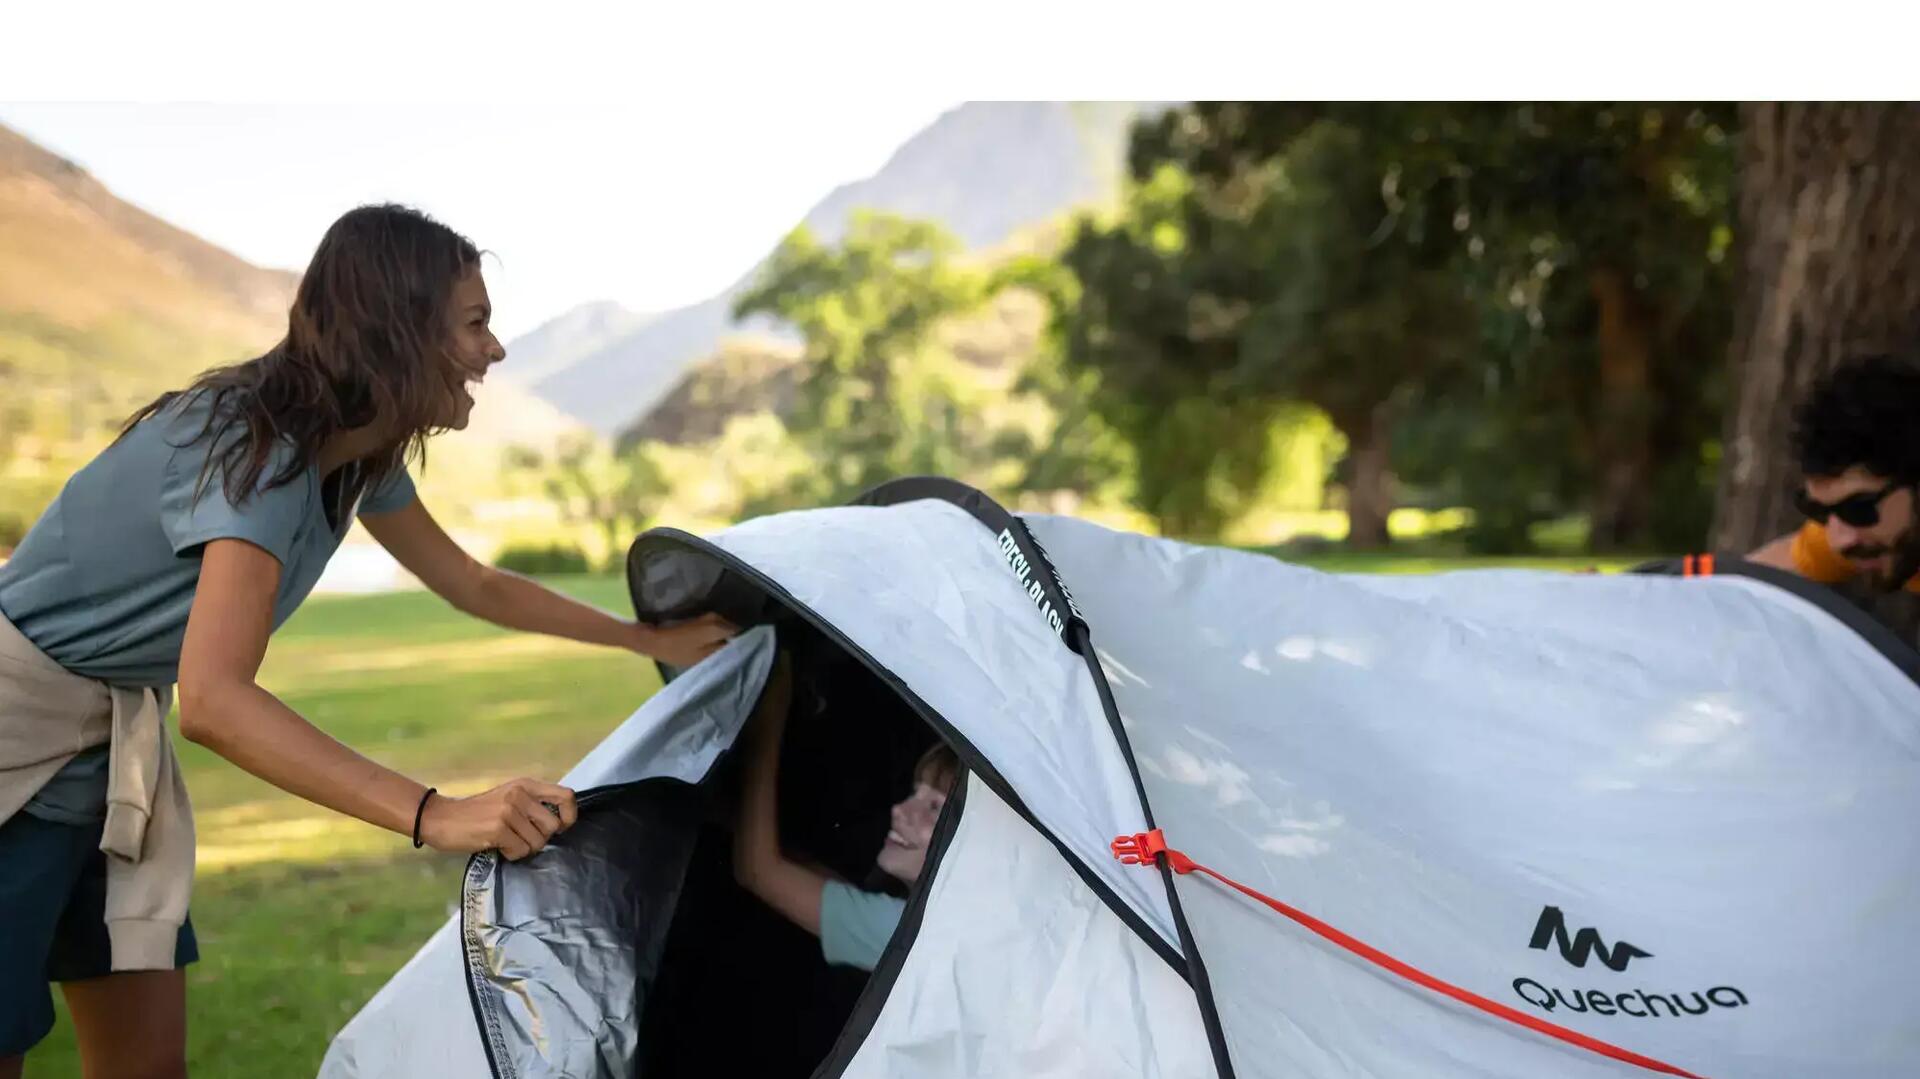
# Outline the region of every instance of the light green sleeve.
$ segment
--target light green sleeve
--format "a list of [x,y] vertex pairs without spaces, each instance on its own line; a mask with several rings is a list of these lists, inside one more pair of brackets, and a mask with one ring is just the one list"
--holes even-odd
[[823,887],[821,899],[820,936],[823,956],[829,964],[850,966],[870,971],[876,966],[905,909],[905,900],[879,893],[863,891],[840,881],[829,881]]

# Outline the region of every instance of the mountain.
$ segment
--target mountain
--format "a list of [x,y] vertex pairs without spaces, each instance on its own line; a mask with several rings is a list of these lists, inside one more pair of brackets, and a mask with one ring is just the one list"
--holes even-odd
[[613,301],[597,301],[574,308],[513,340],[509,345],[508,364],[501,372],[520,385],[531,385],[567,367],[611,342],[638,330],[650,321],[649,316],[634,312]]
[[297,279],[293,274],[262,269],[119,199],[78,165],[48,151],[8,128],[0,128],[0,259],[0,308],[17,313],[32,308],[63,324],[80,327],[117,315],[157,321],[179,328],[199,324],[216,333],[250,336],[272,329],[283,317]]
[[766,411],[784,420],[794,408],[804,364],[801,347],[787,341],[757,336],[728,336],[713,354],[695,362],[664,397],[618,438],[622,445],[643,441],[693,447],[720,438],[731,418]]
[[[252,264],[118,198],[88,171],[0,126],[0,519],[0,533],[31,522],[65,477],[108,441],[128,414],[160,393],[186,384],[201,370],[258,355],[282,337],[297,275]],[[424,488],[445,488],[456,501],[472,498],[470,482],[454,462],[485,459],[488,471],[509,442],[545,446],[581,427],[522,388],[494,378],[478,392],[470,430],[436,438]]]
[[853,210],[872,209],[939,222],[971,249],[997,245],[1019,229],[1116,193],[1123,171],[1127,134],[1140,109],[1135,103],[1014,102],[1010,103],[969,103],[948,112],[902,146],[874,177],[839,187],[808,212],[803,222],[825,241],[838,240]]
[[[1143,107],[1136,103],[1025,102],[1021,103],[969,103],[947,113],[902,146],[873,177],[834,189],[801,222],[829,243],[839,238],[853,209],[871,209],[938,221],[974,249],[999,244],[1026,228],[1070,209],[1113,196],[1120,186],[1128,128]],[[510,354],[544,374],[531,382],[535,393],[597,430],[612,435],[645,414],[671,390],[692,365],[713,354],[726,334],[745,331],[781,336],[779,327],[758,321],[736,327],[731,317],[731,303],[753,278],[757,265],[726,291],[694,305],[664,313],[583,353],[558,359],[534,333],[510,343]]]
[[[725,334],[736,329],[731,316],[732,297],[744,287],[744,280],[726,292],[702,302],[662,314],[635,331],[612,338],[530,386],[534,394],[601,434],[614,434],[630,420],[647,412],[692,365],[713,352]],[[508,345],[509,355],[532,353],[523,338]],[[752,328],[765,333],[774,332],[772,327],[756,320]],[[533,366],[546,366],[542,358],[533,353]]]
[[133,409],[208,367],[240,360],[263,349],[278,337],[295,283],[294,275],[258,268],[117,198],[83,168],[0,126],[0,519],[0,532],[17,531],[34,518],[71,470],[106,442]]

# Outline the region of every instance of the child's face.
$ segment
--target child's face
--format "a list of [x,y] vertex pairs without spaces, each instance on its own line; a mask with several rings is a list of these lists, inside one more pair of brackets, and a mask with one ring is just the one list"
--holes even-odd
[[947,796],[944,788],[934,786],[921,776],[912,795],[891,809],[891,829],[876,859],[877,867],[904,883],[911,884],[918,878],[924,866],[927,850],[936,823]]

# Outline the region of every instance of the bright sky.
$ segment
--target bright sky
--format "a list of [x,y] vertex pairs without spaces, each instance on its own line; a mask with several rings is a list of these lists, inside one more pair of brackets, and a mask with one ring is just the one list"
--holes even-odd
[[704,298],[732,283],[833,187],[876,172],[897,146],[958,102],[907,92],[838,101],[779,98],[580,105],[468,105],[0,104],[0,122],[82,164],[119,196],[260,265],[299,270],[334,217],[361,202],[394,200],[424,208],[498,256],[486,265],[499,333],[508,339],[580,303],[609,298],[641,312],[663,310]]
[[[743,272],[833,186],[872,174],[900,143],[963,98],[1179,100],[1274,97],[1299,99],[1906,98],[1911,90],[1906,51],[1920,29],[1920,5],[1831,0],[1815,19],[1727,18],[1721,6],[1618,0],[1606,20],[1526,0],[1384,1],[1359,5],[1276,5],[1267,0],[1206,0],[1181,10],[1140,0],[971,0],[965,5],[902,5],[896,0],[820,0],[805,4],[651,4],[598,0],[543,5],[505,0],[337,0],[298,7],[245,0],[64,0],[8,6],[0,36],[0,119],[83,164],[123,197],[260,264],[298,268],[336,214],[370,198],[422,205],[500,256],[490,273],[501,330],[509,337],[586,300],[613,299],[640,310],[659,310],[708,296]],[[12,104],[6,102],[247,102],[253,104]]]

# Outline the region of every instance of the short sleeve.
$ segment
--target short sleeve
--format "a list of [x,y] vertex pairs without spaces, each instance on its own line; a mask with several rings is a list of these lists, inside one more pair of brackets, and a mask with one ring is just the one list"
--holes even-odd
[[409,474],[403,468],[388,476],[378,488],[367,492],[359,503],[358,515],[376,515],[395,511],[404,508],[416,498],[415,486]]
[[823,886],[821,899],[820,936],[823,956],[829,964],[848,966],[870,971],[876,966],[905,909],[905,901],[882,893],[864,891],[840,881],[829,881]]
[[159,504],[162,527],[175,555],[188,556],[216,539],[240,539],[262,548],[286,566],[305,518],[314,509],[309,475],[303,473],[277,486],[269,486],[287,465],[291,449],[277,451],[270,456],[251,495],[236,504],[228,497],[222,469],[216,464],[201,481],[207,458],[204,442],[174,450],[163,472]]

